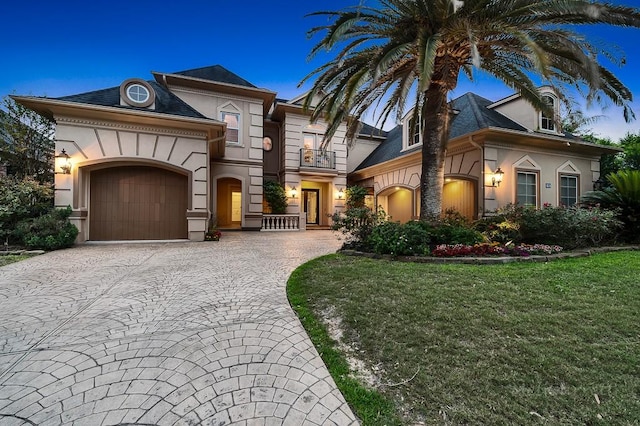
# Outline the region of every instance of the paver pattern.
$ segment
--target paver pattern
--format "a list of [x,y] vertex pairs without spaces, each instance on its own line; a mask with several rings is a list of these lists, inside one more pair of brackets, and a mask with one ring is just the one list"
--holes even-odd
[[225,233],[220,242],[119,244],[86,245],[39,256],[0,268],[0,425],[112,425],[116,424],[167,425],[293,425],[358,424],[287,301],[285,283],[293,269],[310,258],[335,251],[340,243],[330,231],[310,231],[297,233]]

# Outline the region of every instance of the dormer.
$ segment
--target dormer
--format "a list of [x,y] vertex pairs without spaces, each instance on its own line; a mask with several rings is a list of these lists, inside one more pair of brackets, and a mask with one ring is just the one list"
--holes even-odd
[[120,86],[120,106],[128,106],[138,108],[143,108],[151,110],[155,110],[155,105],[156,95],[154,90],[149,83],[141,79],[133,78],[124,81]]
[[532,132],[540,132],[557,135],[563,134],[559,125],[560,105],[559,97],[552,87],[548,86],[539,87],[539,91],[544,101],[548,103],[552,108],[554,112],[554,116],[549,116],[543,112],[536,109],[525,99],[519,94],[515,94],[495,102],[486,108],[493,109],[524,127]]
[[414,116],[414,110],[412,109],[404,116],[401,122],[403,131],[402,140],[402,151],[407,150],[421,145],[422,143],[423,123],[419,114],[417,115],[418,123],[414,124],[416,119]]

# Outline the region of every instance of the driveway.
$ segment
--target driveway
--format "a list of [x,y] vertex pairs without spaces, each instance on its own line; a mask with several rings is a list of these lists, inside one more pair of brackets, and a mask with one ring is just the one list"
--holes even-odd
[[297,233],[225,233],[220,242],[191,243],[93,244],[46,254],[0,268],[0,425],[117,424],[205,424],[288,425],[353,424],[357,422],[286,300],[285,283],[293,269],[307,260],[336,250],[340,243],[330,231],[309,231]]

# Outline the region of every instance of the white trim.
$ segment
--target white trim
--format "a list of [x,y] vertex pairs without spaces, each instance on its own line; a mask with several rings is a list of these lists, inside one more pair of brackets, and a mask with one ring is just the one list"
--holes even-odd
[[[233,141],[225,140],[226,144],[232,146],[244,146],[243,141],[243,136],[242,127],[243,129],[242,110],[234,103],[230,101],[218,107],[218,116],[221,122],[225,122],[224,118],[224,114],[237,116],[237,120],[238,124],[237,130],[238,132],[237,141]],[[229,130],[234,128],[229,126],[229,123],[227,123],[227,130],[226,134],[229,135]]]

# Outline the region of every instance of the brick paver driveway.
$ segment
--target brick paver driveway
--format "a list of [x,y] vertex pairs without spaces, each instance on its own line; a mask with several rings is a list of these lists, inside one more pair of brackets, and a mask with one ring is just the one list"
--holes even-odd
[[286,300],[285,283],[292,270],[306,260],[336,250],[340,242],[328,230],[296,233],[226,233],[220,242],[88,245],[44,255],[0,268],[0,425],[103,424],[254,424],[259,425],[350,424],[356,421]]

